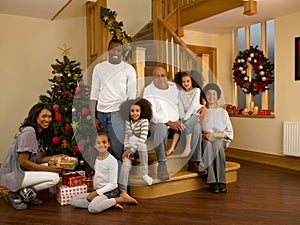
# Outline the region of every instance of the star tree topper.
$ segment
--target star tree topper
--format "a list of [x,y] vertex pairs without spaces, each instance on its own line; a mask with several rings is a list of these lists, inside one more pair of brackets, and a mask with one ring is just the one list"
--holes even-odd
[[59,48],[62,52],[62,55],[65,56],[66,56],[70,55],[69,50],[70,52],[71,47],[68,47],[65,42],[64,45],[62,47],[58,47],[58,50]]

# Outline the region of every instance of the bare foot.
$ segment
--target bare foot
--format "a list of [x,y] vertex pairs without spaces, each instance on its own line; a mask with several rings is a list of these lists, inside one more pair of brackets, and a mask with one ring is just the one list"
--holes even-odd
[[190,148],[186,148],[181,155],[181,157],[187,157],[190,153],[191,149]]
[[166,156],[170,156],[174,151],[174,148],[170,147],[165,153]]
[[115,208],[122,209],[123,209],[123,206],[121,204],[117,203],[116,202]]
[[116,202],[119,203],[123,203],[134,204],[138,204],[138,201],[136,200],[132,197],[126,192],[123,192],[118,199],[119,201]]

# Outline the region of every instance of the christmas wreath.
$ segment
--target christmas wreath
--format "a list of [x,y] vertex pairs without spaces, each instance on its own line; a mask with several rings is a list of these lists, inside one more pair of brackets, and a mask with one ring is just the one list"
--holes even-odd
[[[251,93],[253,96],[268,89],[268,84],[272,84],[274,80],[273,73],[274,65],[270,62],[268,58],[266,58],[261,50],[257,49],[259,46],[254,47],[250,46],[250,48],[244,51],[240,51],[235,60],[233,64],[233,78],[235,83],[240,87],[243,92],[247,94]],[[250,81],[247,71],[248,66],[247,63],[248,62],[251,64],[256,75],[252,74],[252,78]]]

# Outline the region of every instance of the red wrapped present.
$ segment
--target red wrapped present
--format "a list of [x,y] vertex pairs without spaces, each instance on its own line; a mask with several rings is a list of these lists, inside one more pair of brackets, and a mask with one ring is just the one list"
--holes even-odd
[[93,177],[92,176],[90,177],[85,177],[83,178],[83,182],[86,186],[87,184],[87,191],[89,192],[93,190]]
[[62,185],[67,185],[65,186],[71,187],[83,185],[83,176],[76,172],[71,172],[73,173],[63,174],[62,179]]

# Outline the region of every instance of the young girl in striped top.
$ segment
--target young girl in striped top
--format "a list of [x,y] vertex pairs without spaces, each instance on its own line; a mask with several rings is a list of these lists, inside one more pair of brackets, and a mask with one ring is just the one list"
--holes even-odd
[[125,130],[124,149],[125,150],[122,156],[123,162],[121,169],[119,180],[119,187],[122,192],[127,192],[128,180],[134,154],[138,152],[141,165],[141,174],[144,181],[149,185],[153,184],[153,180],[148,174],[148,151],[146,143],[149,127],[149,122],[152,117],[152,112],[151,103],[147,100],[142,98],[138,100],[130,100],[125,104],[130,104],[129,120],[126,120],[125,124],[126,124]]

